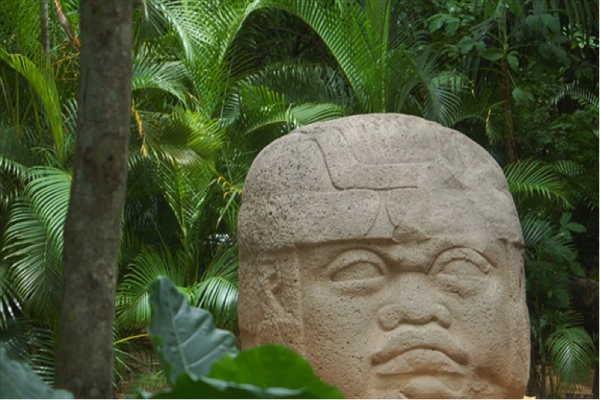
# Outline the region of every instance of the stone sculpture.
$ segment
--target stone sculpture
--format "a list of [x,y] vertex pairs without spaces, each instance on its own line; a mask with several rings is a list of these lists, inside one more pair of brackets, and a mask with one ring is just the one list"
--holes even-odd
[[269,343],[283,343],[305,356],[322,379],[337,386],[349,398],[523,398],[529,370],[529,325],[525,295],[520,224],[503,172],[484,149],[460,133],[416,117],[394,114],[376,114],[349,117],[303,127],[270,144],[257,157],[250,170],[244,190],[238,229],[240,264],[239,320],[242,348]]

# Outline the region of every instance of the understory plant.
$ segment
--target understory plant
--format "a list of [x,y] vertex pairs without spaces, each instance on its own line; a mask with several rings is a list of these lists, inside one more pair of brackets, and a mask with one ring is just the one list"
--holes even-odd
[[[159,277],[150,287],[150,301],[152,308],[151,322],[148,331],[169,385],[166,390],[155,393],[139,392],[139,398],[343,398],[339,390],[317,378],[310,364],[298,354],[281,345],[267,345],[240,352],[237,348],[235,336],[231,332],[216,328],[209,311],[191,307],[183,294],[166,277]],[[4,346],[0,346],[0,398],[73,398],[69,391],[53,389],[41,380],[27,364],[11,360],[7,357]]]

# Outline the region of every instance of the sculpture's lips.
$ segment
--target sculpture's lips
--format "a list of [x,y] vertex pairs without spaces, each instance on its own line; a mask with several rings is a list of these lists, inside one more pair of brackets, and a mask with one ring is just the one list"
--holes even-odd
[[446,334],[438,331],[409,331],[404,333],[398,334],[388,341],[384,348],[371,357],[371,363],[378,375],[391,375],[425,373],[439,373],[462,374],[462,365],[466,365],[468,361],[468,354]]

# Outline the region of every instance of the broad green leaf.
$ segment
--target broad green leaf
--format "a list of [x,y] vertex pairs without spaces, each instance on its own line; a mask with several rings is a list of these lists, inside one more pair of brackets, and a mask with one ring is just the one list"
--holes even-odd
[[266,345],[243,351],[236,358],[226,357],[214,364],[211,372],[208,377],[232,382],[241,385],[245,384],[253,385],[266,390],[270,388],[281,388],[304,391],[306,395],[312,398],[344,398],[338,389],[321,381],[315,374],[310,364],[303,358],[293,351],[281,345]]
[[519,60],[518,59],[515,55],[510,54],[508,55],[507,56],[507,60],[512,70],[516,72],[517,71],[518,71],[519,64]]
[[[470,52],[472,50],[473,46],[475,46],[479,49],[480,48],[476,45],[480,43],[484,46],[485,46],[486,45],[482,42],[475,42],[473,38],[469,36],[464,36],[466,37],[461,38],[458,44],[462,54],[466,54]],[[485,48],[486,47],[481,48],[481,52],[483,52]]]
[[429,18],[429,32],[432,33],[436,31],[442,27],[449,16],[446,14],[437,14]]
[[569,223],[565,225],[565,228],[572,232],[581,233],[586,232],[586,230],[585,226],[582,225],[574,222],[569,222]]
[[481,53],[480,52],[480,56],[491,61],[495,61],[500,60],[503,56],[504,55],[503,51],[497,48],[491,47],[489,47]]
[[299,355],[283,346],[279,345],[266,345],[242,352],[236,357],[226,357],[214,363],[210,374],[196,380],[187,373],[183,373],[179,376],[172,389],[154,396],[152,398],[196,398],[200,396],[204,398],[343,398],[339,390],[321,381],[314,373],[310,364]]
[[440,29],[445,25],[446,27],[446,34],[450,35],[454,34],[460,25],[460,20],[456,17],[446,14],[437,14],[429,19],[430,23],[429,28],[429,32],[432,33]]
[[530,92],[524,89],[518,88],[520,87],[515,87],[512,92],[512,95],[517,105],[523,105],[523,106],[527,105],[530,101],[534,100],[533,94]]
[[515,17],[519,18],[521,14],[521,7],[518,0],[506,0],[506,4],[508,8],[515,16]]
[[245,384],[240,384],[203,377],[197,380],[192,379],[187,373],[181,373],[172,389],[157,394],[151,397],[144,398],[165,399],[179,399],[196,398],[219,399],[252,399],[275,398],[311,398],[308,392],[301,390],[293,390],[281,388],[272,388],[264,389],[253,385]]
[[236,356],[238,351],[235,345],[235,336],[230,332],[222,330],[216,328],[209,312],[191,307],[186,299],[170,281],[164,277],[159,277],[150,287],[151,291],[150,300],[152,311],[152,318],[148,331],[153,344],[158,354],[165,374],[171,383],[175,383],[179,375],[185,371],[193,378],[206,375],[210,370],[213,363],[226,355]]
[[60,389],[54,389],[41,380],[39,376],[25,363],[12,360],[7,355],[4,345],[0,342],[0,398],[25,399],[70,399],[74,398],[70,392]]

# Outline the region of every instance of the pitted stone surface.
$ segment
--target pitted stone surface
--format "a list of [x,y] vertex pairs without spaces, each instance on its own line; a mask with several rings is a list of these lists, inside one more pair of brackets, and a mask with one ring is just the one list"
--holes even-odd
[[339,387],[348,398],[523,398],[529,370],[529,325],[525,296],[521,230],[517,214],[502,171],[486,151],[462,134],[416,117],[394,114],[371,114],[344,118],[301,128],[272,143],[259,154],[248,173],[239,220],[240,283],[238,309],[242,348],[269,343],[283,343],[307,357],[321,378]]

